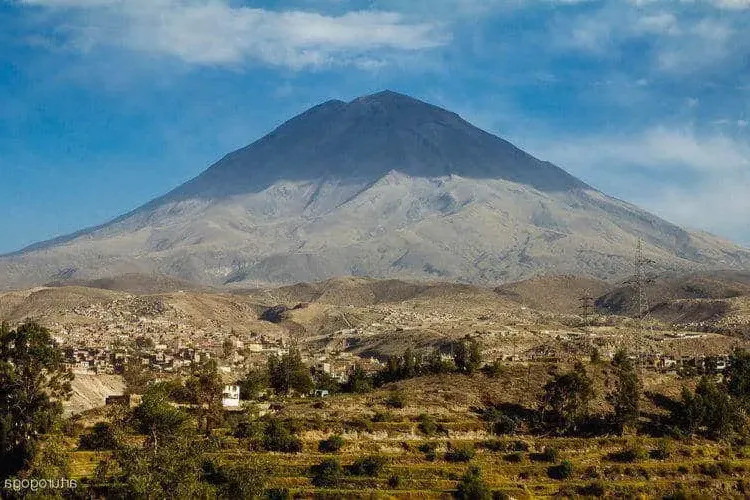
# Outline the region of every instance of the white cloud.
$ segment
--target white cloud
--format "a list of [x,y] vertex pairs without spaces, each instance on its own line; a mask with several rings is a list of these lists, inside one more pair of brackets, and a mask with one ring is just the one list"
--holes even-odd
[[745,244],[750,244],[750,229],[746,217],[750,210],[750,143],[745,139],[717,133],[700,133],[693,129],[658,126],[634,135],[573,137],[557,138],[533,149],[539,156],[560,165],[610,194],[623,197],[671,221],[684,226],[701,229],[728,237]]
[[[681,75],[715,70],[738,62],[750,52],[750,11],[742,10],[730,15],[721,10],[705,7],[706,2],[692,2],[705,5],[698,9],[684,8],[690,0],[672,1],[652,0],[627,3],[623,2],[602,2],[593,9],[589,9],[574,16],[559,16],[554,24],[552,32],[558,50],[583,52],[604,59],[619,60],[624,52],[637,50],[651,70],[664,74]],[[721,2],[709,2],[712,6],[725,9]]]
[[175,57],[188,63],[204,65],[236,65],[251,61],[294,68],[340,64],[351,64],[367,68],[382,64],[384,54],[420,51],[439,47],[451,39],[436,23],[409,23],[401,14],[390,12],[356,11],[334,16],[302,11],[273,11],[255,8],[233,6],[226,0],[22,0],[26,4],[61,11],[65,14],[65,22],[61,24],[73,46],[81,50],[90,50],[99,46],[118,46],[145,53]]
[[750,173],[750,143],[723,134],[701,135],[691,128],[679,128],[656,126],[636,135],[608,136],[567,137],[564,141],[547,143],[542,149],[546,159],[587,172],[601,171],[602,168],[627,169],[633,166],[637,166],[651,170],[676,169],[703,175],[730,175],[734,173]]
[[668,5],[671,4],[677,4],[696,3],[703,4],[720,9],[731,10],[740,10],[750,8],[750,0],[630,0],[630,3],[639,7],[643,7],[656,4]]
[[643,34],[655,34],[659,35],[663,34],[672,35],[680,34],[677,18],[674,14],[665,12],[642,16],[638,19],[634,28],[636,32],[639,32]]
[[710,3],[717,7],[731,10],[746,9],[750,8],[750,0],[709,0],[709,4]]

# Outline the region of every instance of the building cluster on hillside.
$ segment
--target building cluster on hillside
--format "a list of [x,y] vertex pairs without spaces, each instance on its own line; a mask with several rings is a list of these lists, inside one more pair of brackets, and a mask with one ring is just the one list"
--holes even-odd
[[[105,347],[63,347],[66,366],[76,374],[122,374],[130,364],[155,373],[177,374],[190,372],[195,366],[213,359],[217,360],[220,374],[227,379],[236,380],[249,370],[264,368],[271,356],[283,356],[289,352],[289,347],[283,338],[271,338],[261,334],[253,336],[245,341],[233,336],[227,337],[222,342],[214,340],[186,345],[179,341],[172,344],[156,343],[141,337],[125,342],[117,342]],[[303,353],[303,360],[311,369],[313,373],[324,373],[342,383],[346,382],[349,375],[356,365],[368,372],[375,372],[384,365],[376,358],[362,358],[347,351],[317,355]]]
[[234,337],[221,342],[213,340],[185,345],[179,341],[172,344],[156,344],[151,341],[138,345],[138,339],[127,343],[119,342],[103,347],[64,347],[65,363],[74,373],[85,374],[115,374],[122,373],[127,365],[134,362],[141,367],[155,372],[176,373],[189,370],[195,365],[214,359],[219,360],[219,370],[224,373],[241,372],[247,365],[251,366],[262,359],[267,360],[270,355],[282,355],[288,352],[282,341],[263,338],[256,343],[246,344]]
[[701,373],[719,373],[724,371],[729,366],[730,362],[729,356],[715,356],[691,355],[675,356],[659,353],[655,354],[649,354],[646,358],[645,367],[660,371],[667,372],[677,371],[679,369],[691,369]]

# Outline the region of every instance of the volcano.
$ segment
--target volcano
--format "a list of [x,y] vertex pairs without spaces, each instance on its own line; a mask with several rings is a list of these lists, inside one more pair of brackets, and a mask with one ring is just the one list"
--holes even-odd
[[549,162],[539,160],[502,139],[472,125],[454,113],[398,93],[387,91],[345,102],[332,100],[311,108],[250,145],[227,155],[195,178],[168,193],[106,224],[32,246],[0,258],[0,286],[7,289],[63,280],[95,279],[129,273],[157,273],[208,285],[297,282],[319,280],[334,276],[361,276],[454,281],[491,285],[545,274],[573,274],[605,279],[619,278],[632,272],[636,240],[643,240],[643,253],[665,272],[704,269],[750,269],[750,251],[709,234],[689,232],[635,206],[604,194]]

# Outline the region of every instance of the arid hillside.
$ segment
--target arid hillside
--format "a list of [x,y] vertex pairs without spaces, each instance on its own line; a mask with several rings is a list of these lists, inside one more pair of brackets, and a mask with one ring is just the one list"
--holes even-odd
[[[426,352],[468,335],[479,339],[490,354],[498,356],[525,355],[529,356],[558,355],[589,350],[594,340],[606,352],[623,343],[634,342],[638,322],[624,310],[616,314],[601,306],[620,294],[629,299],[627,286],[614,286],[592,279],[564,276],[535,279],[494,289],[467,285],[358,278],[342,278],[282,287],[214,292],[191,290],[141,294],[86,287],[44,287],[0,294],[0,318],[13,324],[32,318],[51,328],[68,345],[103,346],[144,335],[159,343],[220,346],[230,335],[250,343],[261,337],[298,341],[310,354],[340,352],[382,359],[409,347]],[[665,300],[654,302],[646,319],[650,330],[666,334],[672,331],[702,332],[701,340],[681,340],[682,346],[691,343],[689,351],[720,351],[745,332],[750,321],[750,295],[743,295],[742,282],[688,278],[684,283],[710,283],[714,294],[706,298],[683,297],[686,286],[678,287],[676,277],[664,287]],[[581,296],[597,297],[598,311],[591,310],[587,318],[582,317]],[[278,308],[278,317],[271,321],[260,318],[271,307]],[[676,340],[652,343],[650,349],[661,352]],[[659,289],[649,289],[650,296],[658,297]],[[151,289],[151,285],[141,281],[139,286]]]

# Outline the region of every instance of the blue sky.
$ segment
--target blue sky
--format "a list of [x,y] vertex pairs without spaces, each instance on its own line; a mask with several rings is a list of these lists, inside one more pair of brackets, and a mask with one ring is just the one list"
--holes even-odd
[[567,170],[609,194],[634,202],[676,223],[750,244],[750,0],[306,0],[251,2],[228,0],[0,0],[0,253],[102,222],[133,208],[191,178],[231,150],[246,145],[308,107],[330,98],[349,99],[389,87],[456,111],[470,121]]

